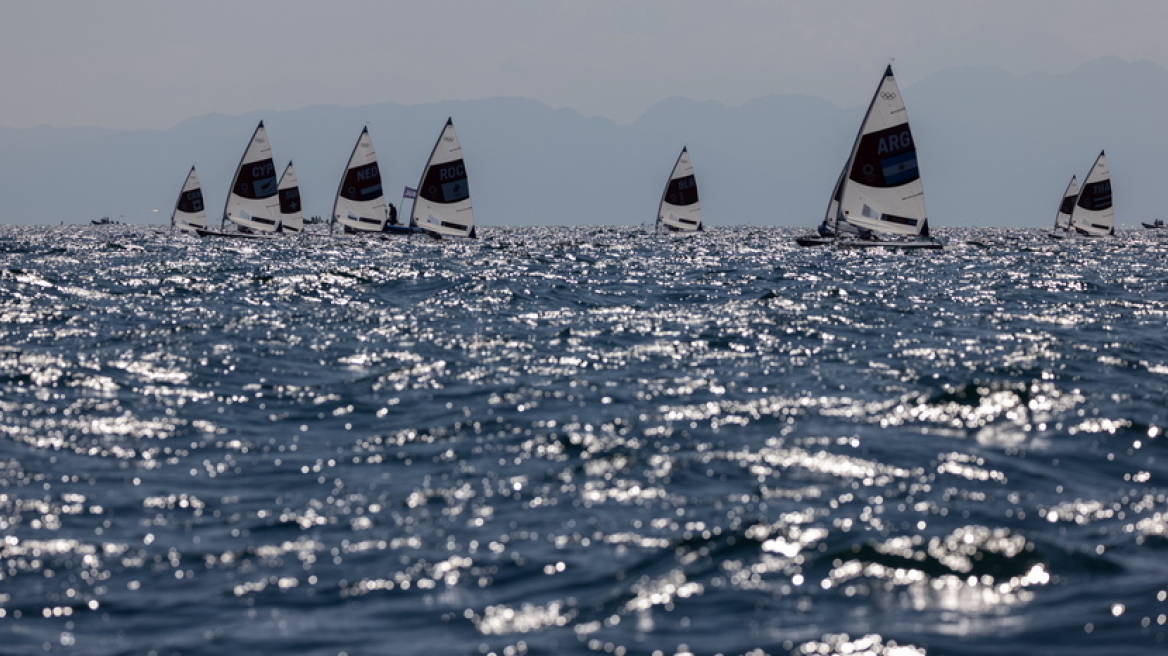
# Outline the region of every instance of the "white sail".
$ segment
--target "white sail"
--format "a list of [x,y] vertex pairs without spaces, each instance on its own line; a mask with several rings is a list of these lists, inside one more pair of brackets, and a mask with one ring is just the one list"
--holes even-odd
[[1076,175],[1072,177],[1065,191],[1056,217],[1055,230],[1068,230],[1070,226],[1070,222],[1072,211],[1077,200],[1079,192],[1079,188]]
[[207,217],[200,183],[194,166],[192,166],[180,191],[172,216],[171,224],[184,232],[192,232],[196,229],[205,229],[207,225]]
[[1081,235],[1095,237],[1114,235],[1114,213],[1112,205],[1112,194],[1110,174],[1104,152],[1101,150],[1090,172],[1085,179],[1072,211],[1070,222],[1071,227]]
[[929,236],[922,183],[919,173],[915,143],[909,127],[906,109],[890,65],[888,66],[869,107],[851,154],[839,199],[839,212],[843,219],[856,227],[894,235]]
[[476,237],[475,227],[467,177],[461,149],[451,119],[448,118],[423,171],[411,215],[411,227],[419,227],[428,232],[445,236]]
[[387,220],[382,183],[376,156],[367,127],[361,132],[347,165],[338,190],[333,210],[333,221],[340,223],[349,229],[357,231],[383,231]]
[[262,120],[253,134],[237,168],[224,209],[224,217],[243,228],[256,232],[275,232],[279,226],[279,201],[277,195],[277,179],[270,146]]
[[840,202],[849,167],[846,164],[843,170],[842,170],[835,186],[826,211],[823,224],[830,233],[835,233],[841,225],[846,225],[841,219]]
[[280,217],[280,229],[286,232],[295,233],[301,232],[303,228],[303,217],[298,182],[292,162],[289,162],[280,179],[278,186]]
[[701,230],[702,226],[697,184],[692,163],[687,148],[683,147],[668,180],[659,205],[658,221],[672,231],[687,232]]

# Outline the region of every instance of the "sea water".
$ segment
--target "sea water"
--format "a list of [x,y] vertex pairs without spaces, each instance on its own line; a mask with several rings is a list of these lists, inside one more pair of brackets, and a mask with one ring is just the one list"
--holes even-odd
[[1055,242],[1036,230],[953,230],[944,252],[848,251],[798,248],[788,228],[721,228],[683,237],[630,227],[482,228],[478,241],[309,236],[269,241],[203,240],[145,226],[0,227],[0,653],[155,654],[824,654],[1165,654],[1168,647],[1168,240],[1151,231],[1088,242]]

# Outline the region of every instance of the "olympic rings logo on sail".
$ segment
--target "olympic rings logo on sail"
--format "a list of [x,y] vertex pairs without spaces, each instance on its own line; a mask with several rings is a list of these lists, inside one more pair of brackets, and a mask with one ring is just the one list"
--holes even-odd
[[888,92],[880,94],[883,99],[891,101],[897,97],[897,93]]

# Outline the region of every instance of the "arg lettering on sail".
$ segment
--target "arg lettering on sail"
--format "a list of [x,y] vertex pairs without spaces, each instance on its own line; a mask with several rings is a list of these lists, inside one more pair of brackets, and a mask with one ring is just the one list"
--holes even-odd
[[919,178],[915,144],[908,125],[903,124],[862,136],[849,177],[854,181],[867,186],[881,188],[902,186]]

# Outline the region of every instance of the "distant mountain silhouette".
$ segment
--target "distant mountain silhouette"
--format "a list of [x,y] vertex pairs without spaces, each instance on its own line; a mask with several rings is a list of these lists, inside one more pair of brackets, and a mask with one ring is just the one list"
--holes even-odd
[[[453,117],[464,152],[479,225],[651,224],[665,180],[681,146],[688,145],[695,166],[706,224],[813,226],[819,221],[881,71],[875,64],[870,86],[856,89],[854,106],[842,109],[822,99],[796,94],[763,97],[737,107],[678,98],[663,100],[629,126],[524,99],[502,98],[405,106],[390,103],[356,107],[314,106],[292,111],[198,116],[166,130],[125,131],[94,128],[0,128],[0,223],[86,223],[101,216],[132,223],[166,223],[189,166],[197,165],[210,217],[217,223],[235,165],[258,120],[264,119],[279,168],[292,158],[297,168],[306,215],[328,215],[344,164],[363,125],[369,124],[390,201],[400,205],[403,186],[416,187],[422,167],[447,116]],[[1052,223],[1060,196],[1072,173],[1084,177],[1098,151],[1106,148],[1113,176],[1117,220],[1122,228],[1165,214],[1157,194],[1167,169],[1161,114],[1168,105],[1168,69],[1149,63],[1103,57],[1065,74],[1012,75],[993,67],[953,67],[903,89],[916,140],[931,226],[1044,226]]]

